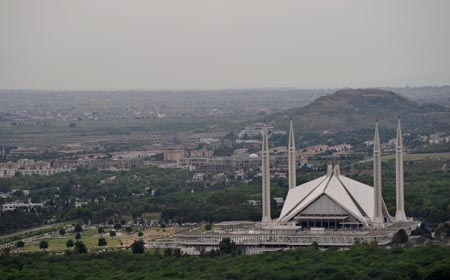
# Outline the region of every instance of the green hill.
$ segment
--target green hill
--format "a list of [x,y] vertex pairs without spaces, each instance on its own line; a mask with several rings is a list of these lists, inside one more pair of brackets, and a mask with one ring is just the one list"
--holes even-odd
[[431,104],[424,105],[420,105],[394,92],[377,89],[343,89],[329,95],[320,97],[310,104],[304,107],[290,110],[268,116],[267,120],[278,128],[287,128],[289,119],[292,116],[295,126],[304,133],[322,133],[326,132],[331,133],[345,132],[363,129],[372,129],[377,118],[380,122],[380,126],[386,129],[395,129],[398,116],[402,118],[403,125],[409,133],[411,131],[424,133],[429,132],[446,131],[450,131],[450,110],[443,106]]

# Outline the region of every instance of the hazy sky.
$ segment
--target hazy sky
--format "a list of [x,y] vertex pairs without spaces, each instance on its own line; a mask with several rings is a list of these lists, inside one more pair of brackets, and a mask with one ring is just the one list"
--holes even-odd
[[267,87],[354,87],[450,84],[450,1],[417,0],[349,0],[305,1],[272,0],[177,0],[146,1],[128,0],[0,0],[0,88],[60,89],[201,89]]

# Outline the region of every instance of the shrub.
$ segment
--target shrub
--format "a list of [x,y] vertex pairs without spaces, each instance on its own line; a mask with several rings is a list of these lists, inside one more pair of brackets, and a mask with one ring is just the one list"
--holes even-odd
[[69,239],[66,243],[66,247],[68,247],[69,248],[74,246],[74,243],[72,239]]

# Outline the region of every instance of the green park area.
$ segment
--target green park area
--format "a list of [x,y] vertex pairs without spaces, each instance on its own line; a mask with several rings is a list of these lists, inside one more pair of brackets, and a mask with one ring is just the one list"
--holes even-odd
[[[129,249],[133,242],[138,240],[151,241],[155,239],[170,235],[186,228],[165,227],[167,228],[153,228],[142,230],[130,230],[128,233],[127,230],[117,230],[110,228],[101,228],[103,231],[96,228],[91,228],[77,232],[72,232],[68,233],[64,231],[62,235],[59,231],[50,236],[40,236],[32,240],[26,240],[24,243],[16,242],[16,246],[11,249],[10,253],[15,254],[29,253],[41,251],[43,252],[60,253],[76,249],[74,245],[77,241],[83,242],[89,252],[108,251],[123,249]],[[46,242],[46,245],[42,245],[42,241]],[[104,241],[99,242],[100,239],[104,239]],[[100,230],[104,233],[99,233]]]

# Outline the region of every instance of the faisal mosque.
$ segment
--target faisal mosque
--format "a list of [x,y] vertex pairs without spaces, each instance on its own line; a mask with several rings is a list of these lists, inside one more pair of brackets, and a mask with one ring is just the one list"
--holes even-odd
[[186,252],[192,254],[197,254],[200,247],[206,250],[216,248],[222,239],[228,237],[250,254],[269,251],[309,246],[315,242],[322,248],[333,247],[350,247],[356,242],[375,242],[382,247],[390,244],[395,233],[403,229],[409,234],[419,224],[406,216],[404,206],[403,151],[401,124],[399,118],[397,128],[395,165],[396,171],[396,212],[394,216],[390,215],[383,199],[382,190],[381,150],[378,127],[378,121],[375,125],[373,155],[373,186],[356,181],[341,174],[339,165],[329,165],[325,175],[300,185],[296,185],[296,153],[293,123],[291,119],[290,125],[288,149],[288,176],[289,190],[279,217],[271,218],[270,173],[270,159],[267,128],[264,124],[261,161],[262,185],[262,222],[238,221],[223,222],[215,224],[212,231],[205,231],[192,230],[177,234],[168,239],[149,242],[150,247],[167,247],[180,248]]

